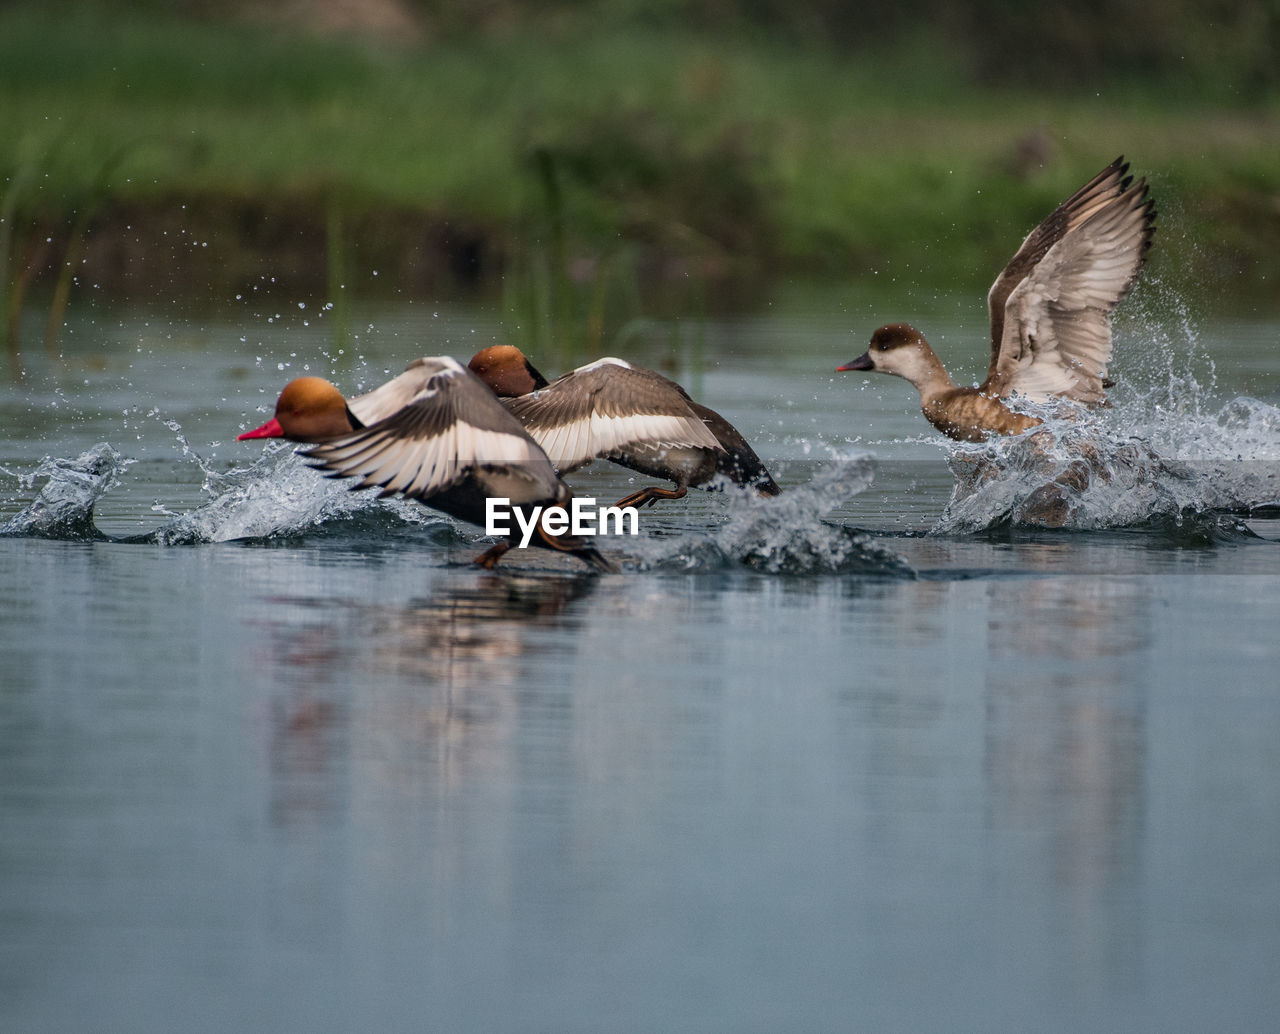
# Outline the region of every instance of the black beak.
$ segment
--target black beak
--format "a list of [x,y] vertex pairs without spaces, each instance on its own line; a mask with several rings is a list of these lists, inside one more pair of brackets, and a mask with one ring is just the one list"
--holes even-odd
[[866,371],[875,369],[873,362],[868,351],[860,356],[836,368],[837,372],[854,371]]

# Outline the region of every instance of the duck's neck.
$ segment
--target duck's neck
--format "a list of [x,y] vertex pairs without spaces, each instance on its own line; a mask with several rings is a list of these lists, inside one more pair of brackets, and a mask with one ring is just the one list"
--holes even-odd
[[901,369],[899,374],[915,386],[921,397],[922,405],[927,405],[945,393],[954,390],[957,386],[937,356],[930,347],[924,345],[912,355],[912,360]]

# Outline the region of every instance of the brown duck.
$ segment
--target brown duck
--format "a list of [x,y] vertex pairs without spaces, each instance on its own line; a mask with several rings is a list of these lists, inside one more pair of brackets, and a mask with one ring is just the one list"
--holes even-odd
[[[333,477],[360,477],[353,489],[378,487],[382,496],[399,494],[470,523],[485,525],[487,498],[507,498],[514,509],[569,505],[572,495],[544,452],[486,386],[456,360],[443,356],[414,360],[402,374],[370,392],[348,400],[328,380],[304,376],[288,383],[279,397],[273,418],[237,439],[280,437],[315,445],[304,454]],[[614,567],[583,538],[550,535],[539,520],[530,543],[574,555],[595,568],[612,571]],[[519,538],[514,532],[475,560],[490,569]]]
[[892,323],[876,330],[866,352],[837,370],[877,371],[906,378],[919,390],[924,416],[943,433],[960,440],[981,441],[993,435],[1019,434],[1043,420],[1013,410],[1002,401],[1014,394],[1035,402],[1061,397],[1090,406],[1106,405],[1107,367],[1112,355],[1111,313],[1137,278],[1153,239],[1155,212],[1145,180],[1133,181],[1121,156],[1082,187],[1030,233],[987,294],[992,336],[988,375],[978,387],[957,386],[921,333],[907,323]]
[[504,345],[484,349],[472,358],[469,368],[487,383],[545,451],[562,476],[601,457],[648,475],[673,481],[675,489],[651,486],[638,490],[616,503],[620,507],[652,504],[658,499],[676,499],[685,496],[689,487],[705,484],[719,473],[766,496],[778,495],[779,488],[745,438],[723,416],[691,399],[681,386],[658,373],[610,356],[574,370],[549,383],[516,347]]

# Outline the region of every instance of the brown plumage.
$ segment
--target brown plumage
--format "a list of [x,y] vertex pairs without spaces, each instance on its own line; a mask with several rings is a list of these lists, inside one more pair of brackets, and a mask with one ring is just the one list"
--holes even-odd
[[675,482],[675,489],[648,486],[617,502],[617,506],[639,506],[664,498],[683,498],[689,487],[704,484],[719,474],[768,496],[781,491],[755,452],[737,430],[718,413],[692,400],[682,387],[662,375],[615,358],[605,358],[579,368],[549,383],[514,346],[495,346],[476,353],[469,367],[496,392],[548,455],[562,476],[601,457],[640,472]]
[[[304,453],[332,477],[360,477],[353,489],[378,488],[382,496],[398,494],[468,522],[485,525],[487,498],[507,498],[514,509],[568,505],[573,496],[543,451],[474,375],[449,356],[414,360],[401,375],[374,390],[347,401],[331,383],[316,377],[298,378],[284,387],[272,419],[238,438],[282,437],[315,446]],[[530,543],[574,555],[597,568],[611,571],[614,567],[582,538],[550,535],[539,520]],[[520,538],[516,532],[476,559],[489,568]]]
[[1063,397],[1090,406],[1106,405],[1107,367],[1112,355],[1111,313],[1135,281],[1152,242],[1155,213],[1145,180],[1132,181],[1124,158],[1118,158],[1050,214],[1026,239],[992,286],[988,296],[992,348],[987,375],[979,387],[957,387],[921,333],[907,323],[893,323],[877,329],[866,353],[836,369],[878,371],[904,377],[919,389],[924,414],[940,431],[959,440],[979,441],[995,434],[1017,434],[1043,421],[1014,411],[1000,401],[1016,393],[1034,402]]

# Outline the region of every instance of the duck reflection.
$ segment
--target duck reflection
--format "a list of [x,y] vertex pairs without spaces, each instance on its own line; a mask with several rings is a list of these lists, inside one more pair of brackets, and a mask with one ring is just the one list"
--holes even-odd
[[503,764],[518,708],[527,704],[512,692],[522,683],[526,658],[535,651],[562,650],[572,661],[577,623],[567,611],[591,592],[596,580],[591,575],[557,576],[497,573],[480,576],[469,570],[452,582],[449,575],[430,597],[398,604],[298,599],[276,602],[292,619],[271,624],[263,653],[274,667],[279,696],[272,705],[270,754],[273,779],[272,816],[280,825],[305,821],[305,815],[327,812],[343,799],[341,775],[356,766],[383,781],[415,784],[428,781],[439,791],[462,784],[474,773]]
[[1135,958],[1135,924],[1107,922],[1117,891],[1137,880],[1144,825],[1145,718],[1142,667],[1151,639],[1148,600],[1134,582],[1090,578],[1053,578],[1025,583],[1015,592],[992,592],[990,605],[984,764],[989,830],[1018,849],[1003,876],[1016,880],[1039,878],[1066,889],[1071,899],[1066,934],[1078,942],[1072,954],[1084,971],[1070,976],[1099,984],[1141,978],[1127,969]]

